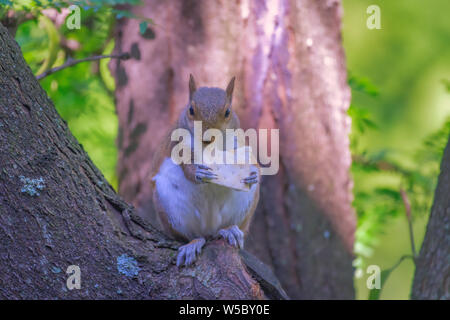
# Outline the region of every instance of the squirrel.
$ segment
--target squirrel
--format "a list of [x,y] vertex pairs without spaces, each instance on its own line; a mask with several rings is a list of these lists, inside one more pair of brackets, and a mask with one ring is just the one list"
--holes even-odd
[[[190,74],[189,85],[189,100],[176,122],[162,141],[159,150],[155,153],[151,173],[151,180],[153,195],[153,203],[163,230],[177,240],[188,243],[179,247],[176,263],[178,267],[192,265],[199,255],[207,239],[222,237],[232,246],[243,249],[244,243],[244,234],[248,233],[249,225],[259,199],[259,182],[260,174],[258,165],[252,165],[250,175],[241,181],[249,186],[249,191],[241,191],[208,182],[217,178],[216,174],[207,166],[203,164],[186,163],[176,164],[171,158],[172,147],[178,142],[171,141],[171,132],[175,129],[180,128],[187,129],[193,135],[194,121],[202,121],[203,131],[214,128],[224,133],[226,129],[236,129],[240,128],[239,118],[232,108],[232,99],[235,77],[231,79],[225,91],[221,88],[211,87],[201,87],[197,89],[194,78]],[[211,142],[202,140],[202,149]]]

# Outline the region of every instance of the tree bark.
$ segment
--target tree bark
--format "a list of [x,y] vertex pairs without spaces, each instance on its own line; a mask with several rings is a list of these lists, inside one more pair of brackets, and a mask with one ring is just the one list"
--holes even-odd
[[419,256],[416,260],[416,267],[411,297],[414,299],[427,299],[434,300],[439,299],[446,300],[450,300],[450,139],[445,150],[441,165],[441,172],[439,177],[434,200],[424,240],[420,251]]
[[349,140],[350,120],[346,113],[350,99],[350,91],[347,85],[345,59],[341,43],[340,22],[342,9],[340,2],[335,0],[219,1],[146,1],[144,6],[131,8],[135,12],[151,18],[157,23],[143,35],[139,34],[139,21],[123,19],[117,26],[116,52],[129,51],[134,59],[110,62],[117,82],[116,96],[119,121],[119,193],[138,208],[141,215],[154,218],[148,177],[152,156],[162,136],[188,101],[188,73],[194,74],[198,85],[224,87],[232,76],[237,76],[233,104],[244,128],[280,128],[280,170],[277,175],[263,177],[260,201],[246,244],[247,248],[271,267],[291,298],[307,298],[316,299],[333,298],[350,299],[354,297],[352,259],[355,224],[355,216],[352,206]]
[[[168,239],[149,224],[139,218],[132,207],[121,200],[91,161],[82,147],[71,134],[65,122],[59,117],[52,103],[26,64],[18,46],[6,29],[0,23],[0,261],[0,299],[149,299],[173,299],[177,298],[204,299],[259,299],[267,297],[276,297],[276,290],[266,296],[258,283],[247,271],[237,251],[220,240],[207,244],[202,255],[194,267],[179,269],[175,266],[176,251],[179,244]],[[69,275],[65,273],[68,265],[78,265],[81,270],[81,288],[69,290],[65,283]],[[267,271],[253,259],[255,269]]]

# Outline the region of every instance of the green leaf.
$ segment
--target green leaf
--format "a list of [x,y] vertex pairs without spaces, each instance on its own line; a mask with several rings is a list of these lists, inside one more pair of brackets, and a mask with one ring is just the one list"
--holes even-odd
[[0,0],[0,4],[4,5],[8,5],[12,6],[12,2],[9,0]]
[[443,79],[441,80],[445,87],[446,91],[450,93],[450,80],[448,79]]
[[133,13],[129,11],[123,10],[112,9],[111,12],[116,15],[116,19],[120,19],[125,17],[126,18],[136,18],[136,15]]
[[47,57],[41,67],[36,74],[38,75],[44,72],[52,67],[56,60],[59,48],[60,41],[60,37],[58,31],[52,21],[47,17],[43,15],[39,15],[39,25],[43,27],[46,31],[48,36],[49,43],[48,44],[48,53]]
[[376,96],[380,93],[379,92],[378,88],[367,78],[354,76],[355,75],[349,75],[348,82],[348,83],[353,90],[355,90],[360,91],[372,96]]
[[372,289],[370,290],[368,299],[371,300],[379,300],[381,293],[382,290],[386,281],[393,270],[395,268],[391,268],[386,270],[381,271],[380,276],[381,277],[380,284],[380,289]]
[[[112,59],[101,59],[99,63],[99,68],[100,76],[107,89],[112,92],[115,90],[115,80],[113,76],[111,74],[108,66],[109,62]],[[111,40],[107,45],[106,43],[105,49],[102,53],[103,55],[107,55],[111,54],[114,48],[114,40]]]
[[142,21],[139,25],[140,34],[143,35],[144,35],[147,30],[148,24],[146,21]]

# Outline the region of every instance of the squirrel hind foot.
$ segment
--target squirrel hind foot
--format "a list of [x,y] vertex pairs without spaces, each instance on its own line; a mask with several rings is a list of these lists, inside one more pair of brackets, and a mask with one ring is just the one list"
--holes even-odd
[[187,244],[179,247],[178,251],[177,262],[177,266],[180,267],[184,265],[185,266],[189,266],[195,262],[197,258],[198,255],[200,255],[202,247],[203,247],[205,243],[205,239],[203,238],[198,238],[191,241]]
[[219,236],[223,238],[232,246],[241,249],[245,248],[244,247],[244,233],[240,230],[238,226],[234,225],[228,228],[222,229],[218,232]]

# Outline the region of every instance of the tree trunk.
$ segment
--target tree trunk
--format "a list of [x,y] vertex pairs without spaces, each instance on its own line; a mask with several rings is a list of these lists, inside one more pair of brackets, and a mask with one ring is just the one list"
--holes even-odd
[[117,81],[116,97],[119,120],[119,193],[140,209],[140,214],[154,218],[148,177],[152,156],[162,136],[188,101],[188,74],[193,73],[199,86],[224,86],[233,75],[237,76],[233,104],[244,128],[280,129],[280,169],[277,175],[263,177],[260,201],[246,244],[247,248],[271,267],[291,298],[333,298],[350,299],[354,297],[352,259],[355,224],[355,216],[352,206],[349,140],[350,120],[346,113],[351,98],[346,79],[346,69],[340,34],[341,4],[337,0],[217,1],[158,1],[154,0],[131,10],[154,20],[156,24],[143,35],[139,34],[139,21],[122,19],[117,27],[116,52],[130,51],[133,59],[126,61],[113,61],[111,65]]
[[[119,198],[70,132],[66,124],[58,115],[53,105],[25,62],[18,46],[6,29],[0,23],[0,271],[0,299],[76,299],[83,298],[122,299],[145,298],[164,299],[184,298],[211,299],[219,298],[238,299],[257,299],[277,296],[277,290],[264,292],[258,283],[247,271],[237,251],[219,240],[208,245],[194,267],[179,269],[175,266],[176,251],[179,244],[169,240],[135,214],[134,209]],[[69,275],[65,273],[69,265],[78,265],[81,271],[81,288],[69,290],[65,283]],[[262,271],[262,284],[269,288],[276,282],[263,278],[267,272],[262,265],[250,257],[254,267],[251,272]]]
[[418,259],[416,261],[416,268],[412,291],[411,299],[437,299],[450,300],[450,139],[445,150],[441,165],[441,171],[435,193],[435,197],[428,224],[426,233]]

